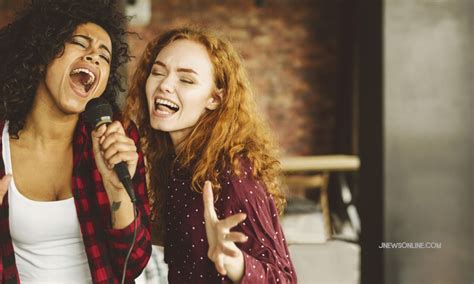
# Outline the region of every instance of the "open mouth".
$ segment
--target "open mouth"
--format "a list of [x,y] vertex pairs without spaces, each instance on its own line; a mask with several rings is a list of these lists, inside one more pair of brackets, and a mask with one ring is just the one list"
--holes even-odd
[[155,101],[155,110],[161,113],[168,114],[173,114],[177,112],[179,110],[179,106],[176,104],[168,100],[159,98],[156,98]]
[[71,81],[72,79],[73,84],[81,89],[86,93],[88,93],[94,84],[96,80],[96,75],[91,71],[85,68],[76,68],[71,71],[70,75]]

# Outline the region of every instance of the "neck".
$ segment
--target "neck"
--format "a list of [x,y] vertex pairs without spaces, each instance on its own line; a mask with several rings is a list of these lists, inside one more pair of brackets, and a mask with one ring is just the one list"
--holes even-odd
[[184,139],[188,136],[191,131],[191,129],[184,129],[182,130],[170,132],[169,133],[170,136],[176,153],[182,148],[183,143],[182,143]]
[[39,147],[47,147],[51,146],[56,147],[71,145],[75,128],[80,114],[65,114],[59,111],[57,108],[49,106],[40,100],[35,99],[31,112],[27,115],[24,128],[22,130],[20,139],[30,142]]

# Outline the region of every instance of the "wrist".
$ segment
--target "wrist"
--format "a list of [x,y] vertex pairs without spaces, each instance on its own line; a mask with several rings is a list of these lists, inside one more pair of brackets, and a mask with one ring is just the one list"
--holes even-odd
[[105,190],[110,200],[125,200],[125,199],[128,195],[123,184],[119,182],[118,184],[111,181],[110,182],[106,181],[103,182]]
[[107,178],[103,178],[103,184],[106,190],[109,191],[115,191],[119,192],[123,190],[124,190],[124,186],[121,181],[117,178],[113,176]]

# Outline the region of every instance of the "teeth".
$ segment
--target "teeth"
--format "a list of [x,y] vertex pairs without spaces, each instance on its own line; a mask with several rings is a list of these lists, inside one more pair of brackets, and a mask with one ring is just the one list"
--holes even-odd
[[155,104],[159,104],[168,106],[175,109],[179,109],[179,106],[175,104],[170,101],[158,98],[155,100]]
[[89,75],[89,78],[87,82],[86,81],[86,85],[91,85],[95,80],[95,76],[92,72],[87,69],[83,68],[77,68],[73,70],[72,69],[71,75],[80,73],[81,72],[85,73]]

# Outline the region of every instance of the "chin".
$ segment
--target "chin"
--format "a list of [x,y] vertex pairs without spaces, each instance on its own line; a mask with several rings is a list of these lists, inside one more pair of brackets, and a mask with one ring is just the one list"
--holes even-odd
[[64,105],[60,108],[63,113],[69,115],[78,114],[82,113],[85,109],[85,103],[84,105],[74,104],[73,105],[69,104],[70,105]]
[[167,125],[161,121],[154,120],[150,120],[150,125],[152,129],[160,131],[169,132],[169,124]]
[[155,130],[165,132],[169,132],[174,131],[168,127],[164,127],[159,125],[153,125],[152,123],[151,127]]

